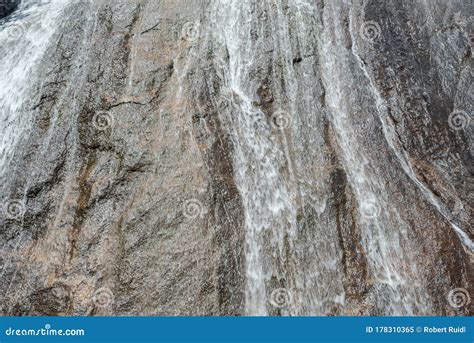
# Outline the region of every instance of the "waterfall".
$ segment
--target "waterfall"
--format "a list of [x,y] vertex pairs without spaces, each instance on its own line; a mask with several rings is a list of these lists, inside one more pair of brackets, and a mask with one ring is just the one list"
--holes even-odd
[[[448,119],[443,116],[449,102],[462,103],[469,95],[468,61],[466,28],[454,18],[437,25],[438,14],[422,1],[423,14],[411,13],[411,5],[347,0],[258,0],[162,1],[23,0],[14,12],[0,21],[0,174],[3,208],[1,254],[9,258],[25,252],[25,261],[5,263],[0,272],[5,315],[24,308],[24,298],[32,302],[31,309],[57,306],[54,313],[131,315],[150,314],[283,316],[314,315],[456,315],[458,310],[447,297],[451,290],[469,290],[473,244],[466,222],[472,208],[466,202],[467,149],[470,131],[448,132]],[[93,301],[94,291],[105,288],[113,292],[114,306],[100,309]],[[35,295],[54,291],[57,284],[72,294],[47,304]],[[380,41],[369,41],[362,29],[367,22],[380,26]],[[99,113],[107,113],[113,124],[103,130],[93,123]],[[437,87],[458,89],[458,96],[442,94],[433,102]],[[418,104],[435,126],[416,121]],[[182,205],[197,204],[199,215],[188,215]],[[444,69],[431,63],[431,59],[449,60]],[[423,90],[421,99],[410,94],[413,87]],[[427,19],[430,27],[416,28]]]
[[[246,313],[250,315],[265,315],[277,308],[281,315],[312,314],[325,314],[329,307],[343,305],[345,296],[342,284],[341,255],[336,227],[326,227],[324,222],[318,223],[311,234],[317,241],[306,241],[300,233],[297,221],[297,210],[303,201],[320,215],[325,212],[327,199],[326,182],[314,178],[315,166],[322,167],[325,158],[320,149],[307,150],[306,146],[324,146],[323,135],[319,133],[323,120],[322,113],[315,112],[317,91],[311,85],[316,80],[312,66],[303,67],[303,72],[297,76],[293,64],[293,51],[288,18],[283,1],[268,2],[217,0],[212,14],[211,41],[227,52],[228,60],[222,57],[217,63],[223,71],[224,93],[233,110],[220,114],[234,144],[235,179],[242,198],[245,216],[246,242]],[[258,105],[262,98],[258,93],[268,77],[273,98],[271,114],[265,113],[265,109]],[[294,15],[313,17],[317,10],[311,3],[304,1],[290,1]],[[313,28],[305,25],[301,19],[298,23],[296,35],[302,41],[313,39],[312,34]],[[275,71],[257,76],[265,58],[271,58],[267,63],[281,66],[280,76]],[[270,34],[266,32],[265,25],[269,25]]]
[[277,144],[270,124],[261,109],[253,105],[258,100],[255,95],[258,85],[251,77],[251,72],[255,67],[261,48],[252,44],[251,32],[253,23],[250,19],[252,10],[252,1],[217,1],[214,11],[216,24],[221,30],[215,35],[219,42],[228,50],[229,61],[222,61],[226,83],[226,91],[234,109],[221,120],[227,125],[235,147],[234,156],[236,172],[236,182],[242,197],[245,214],[246,240],[246,276],[247,280],[246,301],[246,310],[248,315],[267,315],[267,294],[266,283],[276,271],[272,258],[264,255],[265,245],[274,246],[274,253],[278,255],[277,259],[283,255],[285,237],[295,234],[295,209],[292,203],[287,184],[281,171],[285,163],[285,153]]
[[[358,62],[353,51],[344,44],[344,24],[338,13],[345,6],[341,3],[326,4],[323,14],[324,28],[318,34],[318,53],[321,62],[320,75],[312,75],[306,69],[307,80],[297,80],[292,63],[292,47],[286,15],[282,1],[261,4],[251,1],[217,0],[213,11],[213,40],[227,51],[228,59],[218,60],[224,76],[226,97],[232,104],[232,110],[221,115],[234,144],[235,178],[244,204],[246,236],[246,313],[252,315],[267,315],[274,284],[272,278],[283,279],[286,287],[291,288],[293,300],[285,314],[309,313],[322,314],[328,309],[322,304],[327,301],[344,306],[345,296],[341,281],[343,272],[337,247],[335,228],[318,226],[322,242],[308,243],[326,246],[316,253],[319,259],[312,267],[318,270],[309,270],[297,263],[290,268],[292,258],[297,259],[305,253],[305,246],[295,246],[298,236],[296,214],[301,191],[296,184],[291,156],[288,151],[285,130],[297,133],[305,116],[320,116],[322,113],[312,113],[307,109],[315,105],[314,100],[303,103],[311,97],[311,77],[320,77],[326,90],[327,116],[335,132],[343,165],[358,205],[358,223],[362,236],[362,244],[367,255],[369,272],[374,282],[372,291],[377,301],[377,307],[386,314],[405,315],[428,313],[431,305],[424,280],[418,277],[419,271],[416,262],[405,263],[414,259],[415,247],[411,246],[408,234],[410,227],[391,205],[391,194],[385,190],[384,182],[372,165],[372,157],[361,139],[351,114],[353,104],[349,92],[356,82],[351,76]],[[290,120],[284,130],[274,130],[272,122],[258,105],[259,78],[254,76],[265,53],[265,49],[271,50],[275,60],[281,64],[285,92],[289,101],[272,110],[279,112],[282,108]],[[265,42],[253,37],[259,30],[260,20],[254,16],[260,11],[267,11],[273,35]],[[319,11],[314,4],[304,1],[290,1],[294,15],[304,16]],[[302,42],[309,39],[310,28],[305,28],[302,19],[295,34]],[[300,297],[317,308],[299,308]],[[333,271],[332,280],[327,279],[321,274]],[[305,82],[306,88],[297,85],[300,81]],[[374,94],[365,94],[375,102]],[[289,247],[290,253],[284,251],[286,243]],[[275,84],[280,81],[271,75]],[[319,281],[310,280],[319,276]]]
[[[394,315],[412,315],[420,311],[425,313],[430,308],[426,285],[418,277],[418,266],[413,262],[405,269],[399,267],[411,259],[411,249],[407,249],[409,226],[400,217],[391,204],[390,194],[386,192],[384,182],[373,169],[371,165],[371,151],[359,142],[361,133],[354,130],[353,112],[349,91],[356,88],[355,80],[350,77],[354,61],[353,51],[347,48],[343,42],[343,30],[344,24],[338,15],[345,7],[335,4],[329,4],[325,30],[321,43],[321,54],[324,58],[323,67],[323,78],[328,91],[327,98],[331,122],[336,132],[339,145],[342,151],[345,169],[349,177],[359,205],[360,225],[363,231],[363,242],[368,255],[371,269],[376,281],[377,297],[385,300],[384,313]],[[352,47],[355,43],[356,36],[352,35]]]
[[57,29],[59,17],[62,10],[68,2],[64,0],[51,0],[47,1],[31,0],[23,0],[17,10],[11,16],[0,21],[0,45],[1,49],[0,60],[0,85],[0,138],[0,177],[8,170],[13,171],[8,167],[15,150],[15,146],[19,145],[30,125],[32,118],[30,111],[25,107],[32,84],[31,80],[35,78],[38,65],[48,46],[52,44],[52,38]]
[[[377,109],[380,114],[380,118],[382,125],[384,136],[391,149],[396,156],[403,170],[412,181],[421,191],[425,197],[429,202],[450,224],[453,229],[459,237],[467,252],[471,252],[474,251],[474,243],[469,237],[466,232],[455,224],[445,205],[440,202],[436,197],[418,178],[413,170],[405,151],[401,151],[394,142],[396,141],[394,129],[388,124],[386,118],[387,108],[381,95],[380,95],[360,57],[357,50],[357,45],[355,42],[352,46],[353,55],[354,55],[362,71],[369,81],[369,85],[377,104]],[[353,42],[354,38],[352,14],[351,12],[349,16],[350,24],[350,30]]]

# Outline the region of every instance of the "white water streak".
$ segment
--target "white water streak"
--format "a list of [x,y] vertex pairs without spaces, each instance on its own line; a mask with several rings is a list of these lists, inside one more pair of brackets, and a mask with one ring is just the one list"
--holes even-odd
[[394,154],[397,158],[403,170],[406,174],[421,191],[432,206],[442,215],[455,231],[464,245],[470,252],[474,252],[474,243],[465,232],[455,224],[451,220],[445,205],[441,203],[438,199],[418,178],[413,170],[412,166],[405,151],[397,148],[396,140],[396,134],[393,127],[388,123],[386,114],[388,113],[387,106],[385,102],[362,60],[358,51],[357,40],[353,32],[358,32],[356,27],[355,27],[352,10],[349,16],[349,22],[351,37],[353,42],[352,47],[353,54],[356,58],[360,68],[366,76],[370,86],[370,89],[376,100],[377,109],[380,115],[384,136]]
[[0,176],[4,174],[8,168],[16,146],[20,143],[31,123],[31,114],[24,106],[26,102],[34,80],[38,65],[47,48],[51,43],[52,37],[56,31],[59,18],[62,10],[68,2],[64,0],[51,0],[47,2],[43,1],[25,0],[13,15],[0,23],[0,45],[2,52],[0,59],[0,169]]
[[251,29],[251,1],[222,0],[216,3],[214,11],[216,24],[220,31],[215,33],[216,39],[228,50],[229,62],[222,61],[229,97],[235,110],[223,119],[234,141],[234,152],[236,180],[243,202],[245,213],[246,241],[246,276],[247,280],[246,301],[246,310],[248,315],[267,315],[266,281],[274,274],[274,270],[264,261],[263,250],[266,244],[274,245],[281,256],[284,248],[283,242],[286,235],[292,235],[295,230],[295,212],[287,185],[280,171],[285,163],[285,154],[273,141],[271,128],[261,110],[254,106],[256,86],[250,76],[252,69],[256,64],[260,51],[252,44]]
[[[323,78],[327,90],[326,101],[331,112],[330,118],[337,135],[338,143],[342,151],[345,169],[359,204],[360,222],[364,244],[371,272],[375,278],[377,291],[377,297],[385,298],[386,302],[382,305],[385,314],[402,315],[410,315],[418,311],[427,312],[430,307],[425,285],[415,278],[417,274],[417,264],[409,264],[406,269],[400,267],[409,260],[410,252],[401,246],[408,244],[406,233],[408,227],[397,214],[390,210],[390,194],[386,193],[383,181],[372,169],[370,162],[370,157],[353,126],[352,115],[353,111],[349,92],[355,85],[356,80],[351,78],[352,72],[350,66],[353,59],[352,52],[345,47],[344,40],[344,26],[340,15],[341,7],[333,4],[328,4],[325,19],[325,33],[321,40],[321,50]],[[377,206],[380,213],[374,216],[367,216],[367,208]]]

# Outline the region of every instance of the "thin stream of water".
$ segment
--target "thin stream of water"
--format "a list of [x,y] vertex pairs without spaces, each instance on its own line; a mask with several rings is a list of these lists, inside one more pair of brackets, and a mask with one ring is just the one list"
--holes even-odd
[[[291,249],[299,249],[292,245],[292,238],[297,236],[295,215],[297,205],[292,178],[286,138],[276,142],[264,114],[255,104],[255,93],[259,85],[252,77],[252,73],[262,57],[261,45],[253,39],[252,34],[258,19],[252,17],[256,12],[249,1],[218,0],[214,9],[215,26],[221,29],[213,36],[228,52],[229,59],[221,62],[227,89],[236,110],[226,114],[222,119],[227,126],[234,143],[236,181],[244,204],[246,235],[246,312],[251,315],[264,315],[268,313],[269,281],[272,277],[286,277],[289,273],[281,264],[273,263],[272,259],[285,260],[283,249],[284,240],[288,239]],[[352,72],[345,69],[355,61],[352,51],[344,48],[342,31],[344,26],[337,14],[337,5],[328,4],[326,8],[326,26],[320,34],[321,77],[325,85],[327,106],[330,111],[329,118],[335,130],[342,155],[345,170],[358,202],[359,218],[363,243],[368,259],[370,272],[375,279],[374,292],[377,299],[386,299],[377,305],[385,314],[402,315],[429,312],[430,304],[425,285],[416,276],[418,272],[416,264],[406,264],[411,255],[407,241],[408,226],[397,213],[380,209],[390,209],[390,194],[386,193],[383,183],[370,165],[370,156],[366,156],[350,116],[351,109],[348,103],[347,85],[354,81],[347,77]],[[273,31],[273,49],[284,71],[285,87],[291,98],[298,95],[291,59],[291,43],[282,2],[274,1],[269,15],[276,21]],[[297,291],[309,292],[299,287],[305,283],[305,276],[298,272],[299,267],[293,265],[292,280],[286,280]],[[303,1],[291,2],[297,14],[307,10],[312,5]],[[288,112],[293,116],[293,125],[298,121],[297,104],[290,101]],[[320,252],[321,256],[327,255],[334,259],[332,268],[339,268],[336,255]],[[343,292],[332,300],[344,306],[345,301]],[[300,25],[295,35],[304,40],[304,26]],[[297,304],[291,304],[289,313],[298,312]],[[289,167],[291,176],[284,176],[281,171]],[[331,261],[321,261],[319,268],[323,268]],[[276,248],[269,257],[269,246]],[[319,308],[316,313],[324,312],[324,308]],[[322,270],[312,272],[315,277]],[[304,250],[290,252],[303,254]],[[299,294],[294,294],[295,302]]]
[[246,309],[248,315],[267,315],[267,294],[272,292],[267,289],[267,282],[275,271],[270,267],[270,263],[263,254],[265,244],[275,244],[276,254],[282,255],[284,237],[294,231],[294,218],[295,212],[287,185],[280,171],[285,162],[285,154],[275,143],[272,138],[272,129],[261,110],[254,106],[256,85],[250,77],[258,56],[258,48],[251,44],[251,22],[250,17],[252,10],[250,1],[240,1],[224,0],[216,3],[214,11],[216,25],[222,29],[215,37],[227,48],[230,57],[228,63],[223,63],[227,89],[236,110],[222,120],[227,124],[235,146],[234,157],[236,169],[236,182],[242,197],[245,213],[246,241],[246,276],[247,280]]
[[16,147],[21,141],[30,124],[31,114],[24,106],[28,96],[32,82],[30,82],[35,76],[39,62],[51,42],[53,36],[57,29],[58,19],[63,9],[69,2],[64,0],[51,0],[47,1],[29,0],[24,0],[13,14],[0,22],[0,45],[1,49],[0,60],[0,111],[0,178],[7,170]]

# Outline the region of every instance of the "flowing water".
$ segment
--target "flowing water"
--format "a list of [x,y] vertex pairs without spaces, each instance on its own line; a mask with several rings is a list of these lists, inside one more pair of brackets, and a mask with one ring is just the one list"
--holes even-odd
[[[227,50],[229,59],[220,61],[224,76],[227,95],[232,100],[233,110],[222,118],[234,140],[235,152],[236,181],[244,203],[246,234],[246,275],[247,279],[246,310],[249,315],[266,315],[272,299],[272,289],[268,289],[272,277],[285,279],[285,287],[293,292],[288,314],[297,314],[301,309],[299,298],[306,298],[312,287],[317,288],[312,293],[314,308],[307,309],[307,313],[324,314],[328,310],[322,305],[328,293],[332,294],[331,303],[345,305],[345,295],[341,287],[342,270],[337,252],[327,248],[336,244],[335,234],[329,228],[317,227],[326,232],[320,239],[318,256],[327,258],[318,261],[317,270],[302,274],[303,266],[291,266],[283,244],[289,244],[290,256],[304,255],[303,248],[295,245],[298,235],[296,216],[299,194],[292,192],[295,188],[293,165],[284,132],[276,140],[272,123],[255,103],[258,99],[255,95],[259,85],[254,75],[269,46],[278,62],[282,64],[285,91],[290,97],[283,111],[291,120],[286,130],[295,130],[304,115],[297,113],[298,101],[303,102],[312,96],[307,89],[297,90],[297,81],[291,61],[292,55],[288,19],[283,10],[283,1],[274,1],[260,5],[250,1],[217,0],[213,13],[216,34],[211,37]],[[367,255],[370,273],[374,279],[374,296],[380,300],[377,305],[385,314],[404,315],[428,312],[431,305],[423,281],[418,276],[418,265],[405,263],[412,258],[407,234],[409,227],[394,210],[382,211],[390,208],[390,195],[385,190],[383,182],[371,166],[371,157],[359,139],[351,117],[350,92],[356,81],[350,78],[355,59],[354,51],[344,47],[343,26],[339,14],[341,4],[328,4],[325,10],[324,27],[319,40],[319,53],[321,57],[321,77],[327,92],[326,97],[329,119],[336,133],[344,167],[357,200],[363,245]],[[259,31],[260,20],[254,16],[263,9],[270,17],[273,25],[271,41],[265,42],[253,39],[252,34]],[[295,15],[310,15],[318,11],[310,1],[289,1]],[[332,281],[322,278],[310,287],[308,280],[316,277],[331,261],[335,274]],[[302,19],[294,36],[303,41],[311,39],[309,32]]]
[[0,22],[0,47],[1,51],[0,64],[0,111],[0,176],[4,174],[8,167],[12,155],[30,125],[31,115],[30,111],[24,106],[27,100],[31,84],[30,80],[34,78],[39,63],[48,46],[52,44],[52,38],[58,27],[58,19],[63,9],[69,1],[61,0],[40,1],[36,0],[24,0],[13,14]]
[[[371,167],[371,150],[367,151],[359,141],[361,133],[354,130],[353,110],[349,102],[351,89],[357,89],[356,81],[348,77],[351,73],[351,62],[354,58],[353,51],[346,48],[343,42],[343,32],[344,24],[337,14],[341,11],[341,6],[331,5],[328,5],[327,24],[321,42],[321,54],[324,58],[323,63],[323,77],[328,92],[327,98],[331,122],[337,134],[338,142],[342,152],[345,169],[355,193],[358,202],[360,217],[360,226],[362,230],[364,247],[368,257],[371,273],[375,277],[377,298],[386,300],[383,306],[385,314],[400,315],[409,315],[419,311],[424,312],[430,307],[425,285],[417,278],[418,270],[416,264],[408,264],[408,268],[401,268],[411,258],[407,235],[409,227],[390,206],[390,195],[386,192],[384,182]],[[353,34],[353,46],[357,42]]]
[[[323,228],[314,235],[320,241],[302,245],[298,240],[297,205],[306,197],[312,197],[314,206],[321,215],[325,211],[325,194],[313,194],[301,185],[297,175],[304,174],[300,167],[303,161],[294,161],[289,148],[290,133],[299,136],[303,119],[307,125],[316,126],[321,118],[313,110],[315,103],[313,89],[299,85],[292,63],[293,54],[288,21],[283,2],[226,1],[217,1],[213,13],[214,26],[212,38],[228,52],[229,59],[218,61],[223,71],[226,88],[224,92],[232,100],[233,110],[222,117],[234,142],[236,179],[244,205],[246,234],[246,312],[250,315],[266,315],[272,307],[279,307],[282,314],[323,314],[329,304],[343,304],[344,295],[341,282],[341,275],[337,275],[337,267],[340,257],[335,230]],[[269,54],[274,59],[273,64],[281,66],[281,78],[274,72],[268,75],[274,88],[273,115],[270,119],[258,105],[259,98],[256,94],[265,77],[254,77]],[[314,15],[315,8],[309,2],[292,1],[297,16]],[[312,29],[301,22],[297,33],[293,32],[301,41],[312,38],[308,36]],[[297,146],[301,156],[320,160],[319,150],[308,151],[303,147]],[[310,66],[299,80],[306,84],[312,84]],[[306,144],[322,145],[322,137],[310,138]],[[270,35],[264,28],[262,18],[268,18],[270,22]],[[307,249],[313,258],[309,257],[304,266],[298,258],[307,254]],[[313,183],[314,175],[310,175],[304,182]],[[255,34],[265,38],[255,40]]]
[[[378,118],[366,118],[370,129],[390,157],[399,163],[392,168],[399,168],[423,194],[428,202],[450,223],[468,249],[473,249],[473,243],[460,227],[456,226],[445,207],[417,178],[404,154],[394,142],[394,133],[385,119],[387,109],[358,52],[357,39],[358,32],[346,1],[325,2],[323,9],[310,0],[214,0],[211,7],[205,39],[215,52],[214,66],[222,80],[220,101],[227,103],[226,110],[219,112],[220,119],[232,142],[235,179],[243,204],[245,232],[245,310],[248,315],[274,315],[276,307],[281,315],[308,315],[339,314],[348,302],[344,286],[345,278],[341,244],[336,222],[328,174],[324,170],[327,156],[324,124],[330,126],[337,145],[335,149],[355,200],[354,226],[360,229],[361,242],[367,261],[372,305],[382,314],[392,315],[428,314],[433,306],[427,292],[428,286],[420,276],[416,242],[411,242],[409,234],[412,226],[393,204],[396,196],[388,190],[380,169],[380,154],[367,143],[367,133],[359,130],[355,107],[369,104],[377,110]],[[48,47],[53,46],[62,13],[68,2],[64,0],[35,1],[24,0],[16,12],[0,23],[0,140],[0,180],[7,171],[15,172],[10,162],[17,146],[28,133],[34,113],[28,110],[30,87]],[[298,72],[295,66],[295,47],[307,44],[308,55],[300,57]],[[130,78],[127,87],[131,87],[137,51],[132,43]],[[88,64],[89,53],[85,40],[81,64]],[[316,218],[305,232],[301,219]],[[93,31],[97,18],[87,18],[91,23],[88,29]],[[271,111],[266,104],[266,97],[271,99]]]
[[255,63],[259,53],[258,48],[249,44],[251,40],[252,21],[248,19],[252,12],[252,2],[240,1],[222,1],[217,3],[214,10],[216,25],[222,29],[216,38],[229,52],[229,61],[222,64],[226,81],[226,91],[234,109],[223,121],[228,125],[235,148],[236,179],[243,201],[245,213],[246,239],[246,266],[247,288],[246,297],[247,311],[248,315],[267,315],[267,297],[266,282],[273,273],[267,268],[272,262],[263,255],[263,246],[268,242],[274,246],[276,255],[282,256],[284,250],[283,243],[286,236],[295,234],[295,211],[287,185],[280,170],[285,163],[285,153],[275,142],[272,135],[272,128],[262,111],[254,105],[254,92],[257,85],[250,79],[251,71],[256,67]]

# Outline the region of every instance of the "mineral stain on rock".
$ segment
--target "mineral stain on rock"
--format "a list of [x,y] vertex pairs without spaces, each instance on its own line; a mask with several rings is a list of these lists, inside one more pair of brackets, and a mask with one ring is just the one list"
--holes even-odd
[[473,173],[472,15],[472,1],[384,1],[130,0],[72,1],[0,0],[0,206],[0,311],[2,315],[472,315],[473,254],[472,197]]

